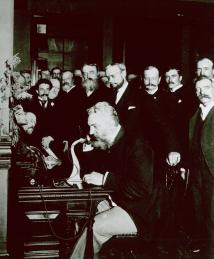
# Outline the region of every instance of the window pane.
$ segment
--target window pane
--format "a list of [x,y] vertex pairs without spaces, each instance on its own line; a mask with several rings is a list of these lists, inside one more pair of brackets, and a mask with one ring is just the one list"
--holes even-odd
[[63,50],[63,39],[59,38],[48,38],[48,48],[49,52],[62,52]]

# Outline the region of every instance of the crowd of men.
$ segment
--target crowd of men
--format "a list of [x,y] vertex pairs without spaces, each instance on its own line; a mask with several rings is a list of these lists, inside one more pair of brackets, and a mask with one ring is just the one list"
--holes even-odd
[[[200,249],[204,259],[214,258],[214,206],[212,202],[214,198],[214,76],[213,62],[208,58],[203,58],[197,61],[196,77],[190,86],[182,83],[182,76],[178,67],[172,66],[167,68],[162,79],[158,68],[152,65],[145,68],[141,76],[127,75],[126,66],[122,63],[109,64],[104,71],[99,71],[97,64],[85,63],[80,70],[70,71],[63,71],[58,67],[48,70],[42,71],[39,79],[33,87],[31,83],[31,76],[29,71],[22,71],[15,80],[11,102],[14,108],[21,105],[23,112],[26,116],[26,120],[19,120],[19,115],[14,112],[17,123],[20,127],[22,141],[41,149],[56,148],[54,152],[60,157],[65,143],[71,144],[80,137],[87,137],[88,144],[92,149],[88,159],[84,160],[83,182],[90,184],[107,187],[114,191],[112,198],[113,204],[107,204],[106,201],[99,205],[94,225],[94,258],[99,258],[99,253],[103,244],[115,234],[132,233],[139,233],[146,236],[152,236],[159,227],[157,223],[161,216],[162,211],[160,198],[166,185],[166,168],[176,168],[181,181],[186,183],[188,172],[187,207],[191,209],[185,219],[192,228],[188,230]],[[70,258],[83,258],[86,236],[86,230],[78,241]],[[176,204],[174,211],[183,209]],[[62,173],[61,177],[69,177]]]

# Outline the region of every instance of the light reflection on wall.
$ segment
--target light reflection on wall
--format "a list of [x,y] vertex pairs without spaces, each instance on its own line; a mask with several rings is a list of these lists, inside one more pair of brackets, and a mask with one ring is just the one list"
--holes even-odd
[[1,78],[0,81],[0,141],[4,141],[8,139],[9,133],[9,101],[10,89],[7,84],[6,80],[3,78]]
[[6,61],[5,64],[5,71],[1,72],[0,77],[0,142],[10,141],[10,137],[12,133],[11,131],[10,133],[10,105],[9,103],[11,95],[11,79],[13,74],[13,70],[21,61],[18,55],[19,54],[15,54],[11,59]]

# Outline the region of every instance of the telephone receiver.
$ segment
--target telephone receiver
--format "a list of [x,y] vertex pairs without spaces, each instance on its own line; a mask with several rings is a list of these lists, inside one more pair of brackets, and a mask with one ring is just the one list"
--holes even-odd
[[85,138],[80,138],[72,143],[71,148],[70,150],[72,159],[73,165],[72,171],[70,177],[65,181],[70,185],[77,185],[79,189],[81,189],[83,188],[81,176],[80,178],[80,166],[79,161],[75,153],[75,146],[81,143],[82,144],[87,141],[86,140]]

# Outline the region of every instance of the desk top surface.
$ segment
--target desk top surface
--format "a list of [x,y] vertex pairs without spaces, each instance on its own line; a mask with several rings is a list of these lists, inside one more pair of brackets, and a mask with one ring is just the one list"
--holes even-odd
[[72,199],[79,199],[77,200],[83,199],[83,200],[91,198],[94,199],[104,198],[108,196],[113,191],[105,189],[101,187],[92,187],[81,189],[80,189],[73,187],[32,187],[23,187],[18,190],[18,201],[21,202],[38,202],[44,199],[47,201],[55,201],[56,199],[60,201],[64,201]]

